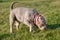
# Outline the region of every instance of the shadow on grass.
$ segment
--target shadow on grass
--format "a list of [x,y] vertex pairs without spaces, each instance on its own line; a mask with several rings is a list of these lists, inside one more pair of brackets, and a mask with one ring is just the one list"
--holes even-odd
[[60,24],[56,24],[50,25],[47,24],[47,29],[53,29],[60,28]]
[[0,2],[4,2],[2,0]]
[[0,0],[0,3],[5,2],[11,2],[9,1],[4,1]]
[[14,32],[13,34],[7,33],[8,34],[4,33],[6,34],[0,34],[0,40],[4,40],[2,39],[7,40],[5,39],[13,40],[16,34]]
[[[48,25],[47,23],[47,29],[49,29],[53,30],[57,28],[60,28],[60,24]],[[11,34],[7,33],[9,34],[0,34],[0,40],[5,39],[9,37],[11,37]],[[38,27],[35,28],[36,32],[35,33],[39,32],[40,30],[39,31]],[[13,36],[14,36],[13,34],[12,37]],[[38,29],[38,30],[37,31],[37,29]]]
[[0,40],[10,37],[10,34],[0,34]]
[[[46,24],[47,28],[47,30],[50,29],[48,30],[53,30],[59,28],[60,28],[60,24],[56,24],[50,25]],[[36,25],[34,29],[34,30],[39,33],[40,31]]]

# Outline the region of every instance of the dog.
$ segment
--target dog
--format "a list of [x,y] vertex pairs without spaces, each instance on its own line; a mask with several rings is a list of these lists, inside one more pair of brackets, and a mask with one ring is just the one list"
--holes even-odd
[[35,25],[41,30],[45,30],[46,28],[46,22],[43,16],[41,15],[38,14],[40,13],[36,12],[38,11],[32,8],[19,7],[13,9],[13,5],[17,2],[12,2],[10,9],[9,22],[10,20],[10,33],[13,33],[13,25],[15,21],[16,23],[16,28],[18,31],[19,25],[21,22],[28,26],[29,26],[30,30],[29,28],[29,31],[32,32]]

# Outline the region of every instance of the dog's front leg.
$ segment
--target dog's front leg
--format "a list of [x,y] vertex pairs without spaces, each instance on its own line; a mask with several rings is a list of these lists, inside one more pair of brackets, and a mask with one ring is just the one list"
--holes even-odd
[[30,32],[34,31],[33,30],[33,26],[30,26]]
[[30,27],[29,31],[32,32],[33,31],[33,27],[34,27],[33,23],[28,23],[29,29]]
[[31,33],[33,30],[33,25],[34,27],[33,23],[25,20],[24,23],[25,24],[28,26],[29,26],[30,29],[29,30]]

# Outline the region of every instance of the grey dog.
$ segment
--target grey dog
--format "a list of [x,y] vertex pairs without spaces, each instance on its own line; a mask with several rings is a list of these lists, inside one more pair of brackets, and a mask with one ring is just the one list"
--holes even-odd
[[19,25],[21,22],[28,26],[29,26],[30,30],[28,31],[32,32],[35,25],[41,30],[45,30],[46,28],[46,23],[44,17],[41,15],[38,14],[40,13],[36,12],[38,11],[32,8],[19,7],[13,9],[13,5],[17,2],[12,2],[10,9],[10,13],[9,17],[10,23],[10,33],[13,33],[13,25],[16,20],[16,27],[18,31]]

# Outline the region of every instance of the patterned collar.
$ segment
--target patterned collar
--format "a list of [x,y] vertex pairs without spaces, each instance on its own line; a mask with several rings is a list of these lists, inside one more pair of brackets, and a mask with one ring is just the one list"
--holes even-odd
[[34,15],[34,23],[36,26],[36,21],[38,16],[39,18],[39,14],[38,13]]

